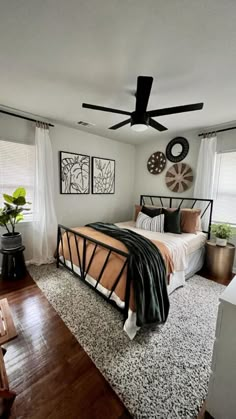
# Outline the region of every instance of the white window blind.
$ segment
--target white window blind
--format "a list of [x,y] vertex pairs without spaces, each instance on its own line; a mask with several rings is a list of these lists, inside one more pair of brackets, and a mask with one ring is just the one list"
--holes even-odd
[[213,221],[234,224],[236,224],[236,152],[226,152],[228,153],[217,154],[216,169],[216,175],[214,181],[214,198],[213,217]]
[[[33,204],[34,189],[34,173],[35,151],[35,146],[33,145],[0,140],[0,207],[2,207],[3,203],[2,193],[6,193],[11,195],[16,188],[20,186],[24,187],[26,190],[26,199]],[[32,210],[27,212],[26,219],[32,215]]]

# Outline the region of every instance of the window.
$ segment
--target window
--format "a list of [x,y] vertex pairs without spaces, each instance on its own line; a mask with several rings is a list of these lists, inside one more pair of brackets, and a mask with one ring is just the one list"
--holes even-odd
[[234,224],[236,225],[236,152],[224,152],[226,153],[217,154],[216,169],[216,175],[214,181],[214,196],[213,221]]
[[[2,193],[12,194],[15,189],[20,186],[25,187],[27,194],[27,200],[33,204],[33,198],[34,176],[35,146],[33,145],[0,140],[0,207],[2,207],[3,203]],[[27,211],[26,220],[32,218],[32,209],[31,211]]]

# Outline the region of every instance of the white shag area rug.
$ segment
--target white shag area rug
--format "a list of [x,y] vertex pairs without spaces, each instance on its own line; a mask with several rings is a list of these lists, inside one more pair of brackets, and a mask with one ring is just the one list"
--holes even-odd
[[225,287],[196,275],[187,281],[185,287],[177,290],[170,297],[170,312],[166,324],[160,327],[153,326],[142,329],[133,341],[130,341],[123,331],[123,319],[122,314],[106,302],[85,284],[62,267],[58,269],[53,265],[45,265],[38,267],[32,265],[29,269],[31,275],[55,309],[121,399],[134,418],[147,419],[187,419],[195,419],[207,393],[219,297]]

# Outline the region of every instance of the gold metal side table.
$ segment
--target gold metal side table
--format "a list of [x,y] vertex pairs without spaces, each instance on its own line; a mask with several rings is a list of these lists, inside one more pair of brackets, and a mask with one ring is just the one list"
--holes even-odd
[[235,253],[235,247],[233,244],[229,243],[224,247],[216,245],[216,243],[212,241],[207,241],[206,246],[206,253],[205,264],[207,271],[213,280],[218,281],[224,281],[222,280],[228,281],[232,279],[232,272]]

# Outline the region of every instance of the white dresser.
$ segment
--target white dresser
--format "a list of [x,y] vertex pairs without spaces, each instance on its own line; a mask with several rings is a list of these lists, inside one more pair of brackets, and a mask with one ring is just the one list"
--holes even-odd
[[219,305],[217,322],[211,369],[212,369],[209,384],[208,395],[206,403],[206,409],[214,419],[236,419],[236,277],[234,277],[221,296]]

